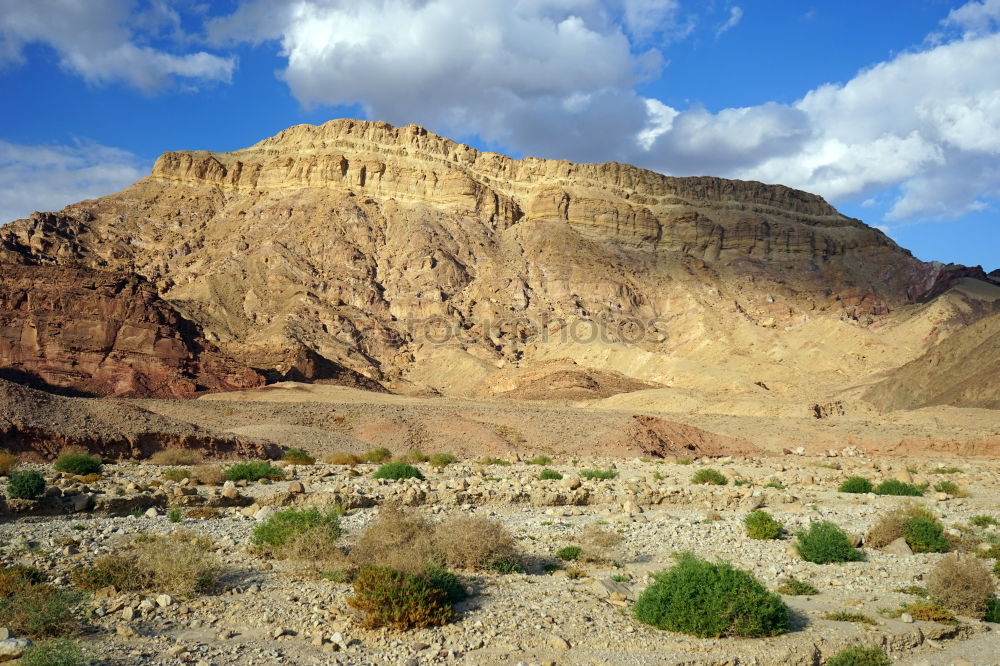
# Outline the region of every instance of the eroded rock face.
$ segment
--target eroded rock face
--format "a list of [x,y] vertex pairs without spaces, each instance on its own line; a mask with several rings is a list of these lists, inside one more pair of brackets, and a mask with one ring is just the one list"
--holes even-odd
[[103,396],[160,397],[187,397],[199,391],[250,388],[264,384],[262,376],[221,354],[147,284],[138,277],[77,268],[0,263],[0,376],[57,390]]
[[[472,355],[483,367],[530,363],[532,352],[524,344],[548,330],[550,321],[592,320],[613,333],[630,321],[649,328],[633,345],[653,353],[680,356],[702,353],[715,359],[735,352],[752,330],[789,328],[823,317],[873,324],[899,306],[934,295],[954,281],[954,268],[920,262],[878,230],[840,214],[818,196],[780,186],[705,177],[673,178],[622,164],[584,164],[482,153],[416,127],[338,119],[320,126],[298,125],[248,148],[231,153],[169,152],[158,159],[151,175],[118,194],[69,206],[58,214],[38,214],[0,229],[0,261],[73,266],[138,273],[231,356],[280,378],[296,367],[295,379],[312,380],[323,364],[295,362],[307,352],[341,367],[355,384],[401,380],[430,357],[430,334],[446,329],[445,343]],[[649,322],[670,322],[667,334]]]

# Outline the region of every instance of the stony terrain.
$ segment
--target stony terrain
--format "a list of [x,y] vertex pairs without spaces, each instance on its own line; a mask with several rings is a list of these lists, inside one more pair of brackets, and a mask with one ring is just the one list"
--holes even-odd
[[[191,530],[210,537],[227,570],[218,593],[187,600],[148,594],[95,593],[84,636],[106,664],[185,663],[210,664],[421,664],[425,663],[524,664],[818,664],[841,648],[858,643],[883,645],[899,664],[994,664],[1000,651],[1000,627],[962,617],[958,626],[886,617],[881,613],[916,599],[901,589],[920,584],[940,555],[866,550],[866,562],[814,565],[795,556],[790,540],[754,541],[746,537],[741,520],[752,508],[765,507],[792,532],[817,519],[829,519],[858,535],[903,498],[837,493],[836,486],[848,476],[859,474],[875,480],[901,478],[917,482],[956,481],[965,497],[929,492],[924,501],[954,534],[969,532],[972,515],[1000,516],[999,463],[980,459],[875,458],[845,450],[834,456],[700,459],[688,464],[655,459],[559,458],[548,466],[563,473],[563,481],[537,481],[539,466],[486,464],[465,458],[440,470],[421,464],[427,481],[379,481],[371,478],[372,464],[286,466],[287,481],[218,487],[163,481],[163,467],[146,464],[106,465],[102,478],[84,483],[45,471],[57,488],[36,504],[11,502],[0,535],[3,563],[37,565],[64,585],[71,571],[114,549],[131,535]],[[525,555],[525,574],[459,573],[471,594],[452,625],[407,632],[362,629],[346,603],[352,586],[319,579],[300,564],[266,558],[249,548],[249,531],[279,507],[333,505],[349,506],[342,542],[348,547],[384,505],[400,502],[435,520],[468,513],[498,519],[514,534]],[[772,590],[788,575],[813,583],[817,595],[784,598],[794,612],[792,632],[773,639],[699,639],[649,628],[632,619],[628,610],[653,573],[671,564],[671,554],[685,550],[728,560],[753,572]],[[575,543],[584,528],[593,524],[621,533],[623,540],[604,564],[569,563],[549,574],[542,570],[558,548]],[[219,507],[219,517],[169,522],[167,508]],[[720,487],[691,485],[691,475],[707,466],[723,471],[731,483]],[[823,619],[827,613],[847,610],[872,617],[872,625]],[[580,480],[581,469],[611,467],[619,473],[614,480]],[[96,499],[88,504],[73,501],[83,493]],[[947,474],[933,473],[942,466],[958,468]],[[981,532],[997,537],[995,525]]]

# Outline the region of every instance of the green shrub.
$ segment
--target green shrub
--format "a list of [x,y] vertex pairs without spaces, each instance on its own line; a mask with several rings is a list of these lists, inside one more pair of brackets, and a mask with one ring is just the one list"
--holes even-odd
[[419,449],[415,449],[408,452],[402,459],[405,461],[412,463],[424,463],[429,461],[430,457]]
[[467,598],[467,593],[465,589],[454,574],[441,567],[435,566],[426,567],[424,574],[432,587],[444,591],[448,599],[452,603],[456,603]]
[[729,481],[724,475],[716,470],[709,468],[696,471],[691,480],[693,484],[710,485],[726,485]]
[[782,531],[782,527],[780,523],[774,519],[772,515],[762,510],[758,510],[751,513],[745,517],[744,521],[747,531],[749,537],[756,540],[770,540],[779,538]]
[[704,638],[726,636],[754,637],[773,636],[787,631],[789,623],[789,610],[780,597],[767,591],[750,573],[734,568],[726,562],[710,563],[690,553],[682,553],[674,567],[655,574],[654,581],[641,595],[634,607],[634,614],[639,621],[662,629],[689,634]]
[[814,595],[819,593],[816,587],[807,582],[801,581],[793,577],[789,577],[776,589],[779,593],[791,596]]
[[35,584],[24,581],[13,589],[11,593],[0,598],[0,626],[8,627],[14,633],[36,639],[62,636],[72,633],[78,627],[77,612],[83,598],[76,592],[55,587],[46,583]]
[[307,452],[300,448],[290,448],[283,453],[282,460],[287,463],[295,465],[311,465],[316,462],[316,458],[308,454]]
[[921,496],[925,493],[915,485],[906,483],[895,479],[891,479],[881,482],[874,490],[877,495],[900,496]]
[[[779,490],[783,490],[787,488],[787,486],[777,481],[770,481],[763,486],[767,488],[771,488]],[[743,485],[750,482],[745,481],[742,483],[737,483],[737,485]]]
[[940,467],[930,470],[929,469],[929,473],[938,474],[948,474],[959,473],[963,471],[959,468],[955,467]]
[[843,482],[838,489],[839,492],[857,494],[873,492],[873,484],[866,478],[858,476],[852,476]]
[[542,466],[547,465],[552,463],[552,459],[548,456],[544,455],[539,455],[532,458],[526,462],[526,464],[533,465],[538,465]]
[[835,612],[830,612],[824,615],[824,619],[835,621],[848,622],[852,622],[861,624],[876,625],[877,623],[874,619],[861,613],[848,611],[837,611]]
[[982,515],[977,515],[970,518],[970,523],[977,527],[984,528],[993,525],[998,525],[997,519],[989,515],[981,514]]
[[182,522],[182,511],[178,508],[171,508],[168,514],[169,521],[173,523],[178,523]]
[[826,666],[892,666],[892,661],[886,654],[883,649],[877,646],[857,646],[845,649],[837,653],[826,662]]
[[689,465],[693,462],[691,458],[681,457],[673,459],[675,464],[684,465]]
[[986,612],[984,618],[985,621],[995,623],[1000,623],[1000,599],[994,597],[989,603],[988,601]]
[[585,469],[580,472],[579,476],[585,479],[590,480],[598,479],[599,480],[607,480],[616,478],[618,476],[618,472],[612,469]]
[[906,521],[904,538],[914,553],[925,553],[932,552],[943,553],[949,550],[950,544],[944,535],[943,527],[937,522],[921,516],[915,516]]
[[580,555],[582,551],[582,548],[578,546],[567,546],[556,551],[555,556],[559,559],[565,561],[572,561],[577,559]]
[[409,464],[397,461],[384,464],[377,469],[373,476],[377,479],[385,479],[398,480],[410,478],[424,479],[424,477],[418,469]]
[[446,453],[438,453],[440,454],[435,454],[429,458],[429,463],[435,467],[441,468],[454,463],[457,459],[454,455]]
[[392,452],[387,448],[381,447],[369,451],[364,454],[364,459],[370,463],[383,463],[389,461],[392,457]]
[[488,568],[496,573],[505,575],[510,574],[519,573],[523,571],[521,563],[519,559],[513,556],[501,555],[491,560],[487,565]]
[[19,662],[20,666],[81,666],[89,661],[88,653],[79,642],[67,639],[50,639],[28,648],[24,653]]
[[510,466],[511,462],[507,460],[493,457],[486,457],[481,460],[479,464],[485,465],[489,465]]
[[904,612],[909,614],[914,620],[921,621],[928,621],[946,624],[957,624],[957,620],[952,612],[935,603],[927,601],[920,601],[905,605],[896,613],[891,616],[898,617]]
[[563,479],[563,475],[557,471],[549,468],[545,468],[539,473],[538,478],[540,480],[559,480]]
[[349,605],[367,614],[361,623],[368,628],[386,626],[403,630],[444,625],[453,619],[454,611],[446,590],[435,586],[435,580],[427,574],[409,574],[383,567],[370,566],[361,570],[354,582],[355,595],[347,600]]
[[941,492],[953,495],[959,494],[960,490],[959,486],[955,482],[949,481],[942,481],[933,485],[933,489],[937,492]]
[[284,478],[284,472],[280,469],[273,466],[268,461],[252,461],[246,462],[236,463],[225,469],[223,473],[226,479],[232,481],[244,480],[249,481],[258,481],[265,478],[275,480],[279,480]]
[[18,472],[11,473],[7,491],[10,498],[23,499],[34,499],[43,493],[45,489],[45,481],[41,474],[33,470]]
[[165,469],[162,473],[163,478],[171,481],[178,482],[191,476],[190,471],[183,469],[174,467]]
[[102,465],[101,461],[97,458],[86,454],[71,454],[60,456],[56,461],[54,466],[56,471],[64,473],[79,475],[86,475],[100,472]]
[[275,513],[263,523],[254,529],[251,536],[251,543],[265,550],[273,552],[286,545],[292,537],[314,529],[321,529],[332,544],[340,535],[341,531],[339,523],[341,514],[339,509],[323,511],[314,507],[302,509],[294,508]]
[[796,533],[797,539],[795,546],[796,550],[804,560],[819,564],[839,562],[858,561],[863,559],[863,554],[852,546],[850,540],[844,531],[836,525],[827,521],[812,523],[808,530]]

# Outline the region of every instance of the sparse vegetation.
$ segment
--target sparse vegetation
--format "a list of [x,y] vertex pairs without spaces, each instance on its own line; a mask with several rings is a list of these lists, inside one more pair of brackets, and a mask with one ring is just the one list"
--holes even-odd
[[709,468],[698,470],[692,477],[692,484],[709,485],[727,485],[728,480],[724,475],[716,470]]
[[1000,599],[994,598],[987,603],[987,609],[984,618],[985,621],[993,623],[1000,623]]
[[877,621],[870,617],[861,613],[848,611],[837,611],[828,613],[824,617],[824,619],[835,621],[851,622],[870,625],[876,625]]
[[929,473],[936,474],[951,474],[963,472],[960,468],[951,466],[947,467],[940,467],[929,470]]
[[777,481],[770,481],[763,486],[766,488],[770,488],[779,490],[783,490],[787,488],[787,486]]
[[574,561],[579,558],[579,557],[582,552],[582,548],[579,546],[572,545],[561,548],[555,552],[555,556],[559,559],[565,561]]
[[544,455],[538,455],[526,461],[526,464],[543,466],[548,465],[552,463],[552,459],[548,456]]
[[426,573],[410,574],[381,566],[363,568],[354,580],[355,595],[347,600],[349,605],[365,613],[363,625],[369,628],[386,626],[401,630],[444,625],[454,618],[454,610],[447,591],[440,586],[441,580]]
[[77,610],[82,600],[80,595],[72,591],[58,588],[46,582],[42,574],[34,569],[14,566],[0,570],[0,625],[8,628],[14,633],[34,639],[67,636],[78,628]]
[[977,618],[984,618],[989,602],[995,597],[995,586],[989,570],[977,559],[957,553],[953,553],[943,557],[927,577],[927,586],[932,600],[949,609],[961,614]]
[[767,591],[750,573],[734,568],[727,563],[710,563],[690,553],[682,553],[674,567],[654,575],[654,581],[641,595],[634,607],[634,614],[639,621],[662,629],[706,637],[734,636],[747,637],[773,636],[787,631],[789,624],[789,610],[780,597]]
[[45,481],[41,474],[33,470],[26,470],[28,471],[14,472],[10,477],[7,489],[7,493],[11,498],[22,499],[33,499],[41,495],[45,490]]
[[581,550],[578,556],[580,560],[588,562],[608,562],[615,561],[618,557],[618,548],[623,540],[622,536],[617,532],[605,529],[597,525],[591,525],[585,528],[578,539]]
[[341,533],[339,522],[342,511],[338,509],[323,511],[315,507],[302,509],[293,508],[276,513],[254,529],[251,536],[251,544],[273,555],[284,556],[288,555],[287,548],[294,539],[298,540],[307,533],[313,532],[311,537],[323,544],[333,544],[339,537]]
[[481,460],[480,464],[488,466],[498,465],[501,466],[510,466],[511,462],[508,460],[492,457],[486,457]]
[[538,480],[559,480],[563,479],[563,475],[557,471],[549,468],[544,468],[546,469],[541,470],[538,476]]
[[201,451],[195,449],[173,448],[159,450],[150,457],[149,462],[156,465],[181,466],[190,466],[202,464],[204,456]]
[[178,523],[182,522],[182,514],[180,508],[171,508],[168,514],[168,518],[171,523]]
[[858,476],[852,476],[846,480],[839,486],[838,491],[844,493],[850,493],[857,494],[873,492],[874,488],[872,483],[866,478]]
[[898,617],[905,613],[909,614],[914,620],[935,622],[945,624],[957,624],[957,620],[952,612],[935,603],[928,601],[919,601],[902,606],[888,616],[893,617]]
[[616,478],[618,476],[618,472],[613,469],[584,469],[579,472],[579,477],[589,480],[608,480]]
[[282,456],[282,460],[287,463],[295,465],[311,465],[316,462],[316,458],[308,454],[307,452],[300,448],[290,448],[285,451]]
[[955,496],[963,494],[958,484],[952,481],[942,481],[934,484],[932,487],[937,492],[941,492]]
[[88,653],[80,642],[63,638],[57,638],[40,642],[25,651],[19,662],[19,666],[81,666],[88,662]]
[[392,452],[387,448],[381,447],[369,451],[364,454],[364,460],[370,463],[380,464],[389,461],[392,457]]
[[[347,465],[352,467],[365,461],[361,456],[346,452],[334,452],[324,456],[323,462],[327,464],[338,465]],[[414,460],[414,462],[421,462],[423,461]]]
[[772,515],[762,510],[756,510],[749,514],[744,518],[744,522],[749,538],[757,540],[771,540],[779,538],[782,532],[782,525],[774,519]]
[[691,458],[679,457],[681,458],[675,458],[674,461],[675,464],[684,465],[689,465],[693,462]]
[[981,514],[971,517],[969,523],[977,527],[984,528],[1000,524],[997,519],[989,515]]
[[404,456],[401,458],[403,461],[415,464],[428,462],[431,458],[421,450],[416,449],[410,451]]
[[520,558],[515,540],[504,526],[494,520],[478,516],[457,517],[435,526],[432,539],[435,549],[442,555],[445,565],[450,568],[463,569],[495,570],[509,568],[513,564],[520,568]]
[[238,462],[225,469],[223,473],[226,480],[235,481],[243,480],[252,482],[264,479],[279,480],[284,478],[284,472],[266,461],[252,461],[250,462]]
[[6,451],[0,451],[0,476],[10,476],[11,472],[15,469],[19,462],[17,456],[14,455]]
[[178,482],[191,476],[191,474],[188,470],[172,467],[164,470],[162,474],[163,478],[170,481]]
[[55,462],[54,467],[57,472],[80,475],[86,475],[100,472],[102,465],[101,460],[91,455],[83,454],[63,454]]
[[882,548],[898,538],[903,537],[914,552],[946,552],[949,548],[949,543],[944,537],[942,527],[936,516],[929,510],[914,502],[907,502],[880,518],[870,529],[865,538],[866,545],[876,548]]
[[442,468],[453,463],[457,460],[456,456],[446,453],[433,454],[429,459],[429,464],[434,467],[438,468]]
[[197,483],[204,485],[222,485],[226,479],[224,471],[222,467],[218,465],[198,465],[191,470],[191,478],[195,479]]
[[826,662],[826,666],[892,666],[892,661],[880,646],[856,646],[839,651]]
[[818,594],[817,588],[808,582],[801,581],[793,577],[788,577],[777,589],[778,593],[793,596],[801,596]]
[[904,528],[904,538],[913,551],[918,553],[935,552],[948,552],[950,543],[944,536],[943,527],[937,521],[918,516],[914,516],[907,521]]
[[899,496],[921,496],[925,493],[917,486],[894,479],[889,479],[881,483],[873,489],[877,495]]
[[411,478],[424,479],[424,477],[420,470],[413,466],[403,462],[396,461],[381,465],[374,473],[374,478],[379,479],[399,480]]
[[186,511],[185,516],[187,518],[203,520],[206,519],[215,519],[221,517],[221,512],[216,507],[192,507]]
[[797,533],[796,550],[804,560],[818,564],[836,563],[863,560],[863,553],[852,546],[851,541],[843,530],[832,522],[822,521],[811,524],[808,530]]

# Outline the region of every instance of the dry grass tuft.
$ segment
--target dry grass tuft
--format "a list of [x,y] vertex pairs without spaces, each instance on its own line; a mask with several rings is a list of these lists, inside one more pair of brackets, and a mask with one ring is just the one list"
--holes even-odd
[[60,449],[58,457],[71,456],[87,456],[91,455],[90,450],[80,445],[66,445]]
[[352,467],[363,462],[364,462],[363,458],[355,454],[344,452],[333,452],[325,455],[322,459],[324,463],[336,465],[347,465]]
[[156,452],[148,459],[151,464],[174,466],[181,465],[188,466],[201,464],[205,458],[200,450],[179,448],[168,448]]
[[581,534],[577,541],[581,547],[580,560],[595,563],[616,561],[622,558],[619,548],[624,538],[617,532],[605,529],[596,525],[589,525]]
[[221,517],[221,512],[215,507],[203,507],[195,507],[188,509],[185,513],[185,517],[189,518],[202,520],[207,519],[216,519]]
[[10,476],[11,473],[16,467],[19,462],[17,456],[5,451],[0,451],[0,476]]
[[936,602],[953,611],[976,618],[983,618],[988,604],[995,595],[995,586],[989,570],[980,560],[971,556],[954,553],[943,557],[928,577],[927,584],[930,595]]
[[869,530],[864,539],[865,546],[873,548],[882,548],[898,538],[905,536],[907,522],[913,518],[923,518],[937,523],[937,517],[925,507],[915,502],[909,501],[903,503],[892,511],[879,519]]
[[199,465],[191,468],[190,478],[192,478],[198,483],[202,485],[222,485],[225,480],[225,475],[223,469],[220,465]]
[[376,563],[381,566],[411,574],[420,574],[430,565],[439,565],[443,564],[441,555],[437,552],[434,536],[434,526],[429,522],[415,513],[396,506],[385,506],[380,509],[379,515],[361,536],[351,551],[350,558],[357,567],[364,567]]
[[443,556],[448,567],[463,569],[489,569],[501,558],[518,559],[518,550],[514,539],[503,525],[486,517],[457,517],[435,527],[433,541],[436,548]]

